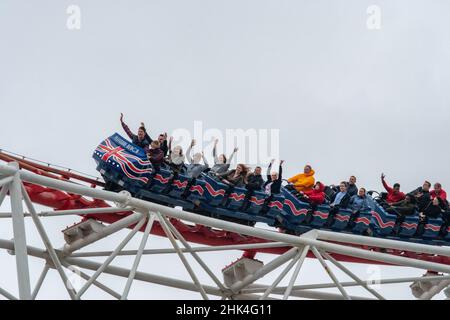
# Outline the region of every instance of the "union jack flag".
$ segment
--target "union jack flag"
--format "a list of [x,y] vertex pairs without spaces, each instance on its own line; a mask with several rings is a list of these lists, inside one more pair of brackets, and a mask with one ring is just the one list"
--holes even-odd
[[150,161],[141,158],[132,154],[114,141],[110,137],[99,144],[95,151],[95,155],[101,160],[116,168],[121,170],[128,178],[146,183],[149,181],[148,175],[152,172]]

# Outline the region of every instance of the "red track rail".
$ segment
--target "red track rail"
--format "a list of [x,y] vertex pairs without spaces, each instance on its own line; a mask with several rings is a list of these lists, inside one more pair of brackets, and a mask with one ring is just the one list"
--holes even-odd
[[[25,187],[32,201],[35,203],[58,210],[84,209],[91,208],[102,208],[111,206],[103,200],[94,199],[90,200],[81,196],[29,183],[25,183]],[[176,219],[170,220],[187,241],[200,244],[214,246],[263,243],[268,240],[243,235],[223,230],[215,230],[211,228],[200,225],[190,225]],[[67,171],[62,171],[57,169],[37,164],[30,161],[10,156],[0,151],[0,159],[6,162],[17,161],[21,168],[42,175],[55,179],[68,180],[75,180],[91,184],[91,187],[101,186],[104,183]],[[450,257],[440,256],[395,250],[382,250],[394,255],[450,265]],[[122,212],[120,213],[84,215],[83,219],[87,219],[92,218],[105,223],[113,223],[132,213],[130,212]],[[336,254],[331,255],[339,261],[360,263],[381,264],[378,262]],[[258,253],[282,254],[289,248],[267,248],[247,251],[247,255]],[[152,234],[165,237],[165,233],[159,223],[155,222],[151,232]],[[369,250],[379,251],[381,249],[348,244],[346,245]],[[308,257],[314,258],[311,252]]]

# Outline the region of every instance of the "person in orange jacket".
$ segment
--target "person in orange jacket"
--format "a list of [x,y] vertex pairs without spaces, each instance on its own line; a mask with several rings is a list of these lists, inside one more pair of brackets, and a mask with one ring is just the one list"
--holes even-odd
[[293,184],[294,188],[299,192],[302,192],[312,190],[315,183],[315,179],[314,176],[315,172],[310,165],[306,165],[304,168],[304,172],[300,174],[298,174],[288,179],[288,182]]

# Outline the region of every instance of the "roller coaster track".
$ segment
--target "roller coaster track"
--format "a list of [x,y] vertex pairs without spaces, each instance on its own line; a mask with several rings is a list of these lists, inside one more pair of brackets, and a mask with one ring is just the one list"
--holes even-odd
[[[342,264],[348,262],[404,266],[445,273],[434,277],[428,277],[426,281],[437,281],[435,286],[418,294],[422,298],[430,298],[447,287],[450,283],[450,248],[316,230],[307,233],[300,237],[215,219],[133,198],[127,193],[117,193],[101,190],[104,184],[100,179],[66,168],[51,165],[0,150],[0,158],[6,165],[0,165],[0,203],[9,194],[13,209],[11,214],[4,214],[1,218],[10,218],[15,221],[14,240],[0,239],[0,248],[15,251],[19,278],[19,298],[35,298],[40,286],[32,294],[30,290],[26,258],[30,256],[46,259],[49,268],[55,268],[65,280],[63,268],[70,264],[97,271],[109,273],[128,278],[126,290],[121,296],[96,281],[97,273],[89,279],[79,293],[67,287],[70,297],[78,300],[92,283],[117,298],[126,298],[133,279],[156,283],[198,292],[206,299],[211,295],[234,299],[246,299],[267,298],[271,295],[283,295],[283,298],[294,297],[319,298],[360,298],[348,296],[344,286],[361,286],[378,299],[384,298]],[[137,272],[136,269],[126,270],[106,264],[98,265],[78,258],[92,256],[108,256],[112,259],[121,252],[79,253],[77,250],[124,228],[133,229],[131,236],[141,230],[146,238],[150,234],[169,238],[174,247],[170,252],[177,253],[191,276],[192,283]],[[272,262],[263,266],[261,270],[227,286],[222,283],[202,261],[199,257],[194,257],[212,278],[218,287],[210,287],[201,285],[184,257],[185,252],[196,255],[196,251],[233,250],[245,250],[244,259],[253,258],[256,253],[268,253],[278,255]],[[26,217],[31,217],[37,226],[42,227],[39,218],[71,214],[82,216],[81,221],[73,227],[94,220],[107,225],[100,235],[94,234],[65,245],[64,250],[56,250],[45,240],[46,250],[29,247],[26,242],[17,237],[22,220]],[[329,286],[339,289],[339,295],[301,290],[294,283],[305,257],[317,258],[323,267],[328,270],[327,262],[331,263],[351,277],[355,283],[341,283],[331,271],[332,282]],[[254,282],[288,261],[289,265],[272,286],[256,285]],[[295,270],[289,286],[284,288],[278,286],[279,281],[295,266]],[[406,279],[384,279],[385,283],[415,282],[420,284],[426,280],[422,278]],[[51,208],[55,211],[37,213],[32,203]],[[10,298],[15,297],[0,287],[0,295]],[[23,213],[21,201],[22,196],[30,213]],[[143,250],[128,253],[136,256],[137,265]],[[195,251],[188,243],[206,245]],[[21,217],[14,218],[14,211],[21,211]],[[184,250],[178,246],[176,240],[183,242]],[[41,237],[46,240],[45,230],[41,229]],[[311,285],[311,290],[324,287]]]

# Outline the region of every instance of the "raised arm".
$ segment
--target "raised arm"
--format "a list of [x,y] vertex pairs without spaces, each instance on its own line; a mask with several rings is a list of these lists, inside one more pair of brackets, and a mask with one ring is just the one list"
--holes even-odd
[[193,162],[193,160],[191,156],[191,150],[192,148],[195,144],[195,140],[192,140],[191,143],[188,148],[186,152],[186,157],[189,163],[192,164]]
[[275,160],[273,159],[269,165],[267,169],[267,173],[266,173],[268,181],[272,180],[271,179],[271,172],[272,164],[273,164]]
[[205,156],[203,150],[202,152],[202,156],[204,163],[208,168],[209,166],[209,164]]
[[281,160],[280,163],[279,167],[278,180],[281,181],[282,179],[282,165],[284,162],[284,160]]
[[130,139],[134,139],[135,137],[135,136],[131,131],[128,126],[127,126],[123,120],[123,114],[122,112],[120,118],[121,124],[124,130],[129,137]]
[[212,153],[214,159],[214,163],[217,164],[219,160],[218,161],[217,152],[216,148],[217,150],[218,139],[215,139],[213,148]]
[[173,153],[172,152],[172,142],[173,138],[172,135],[169,139],[168,148],[169,154]]
[[385,179],[385,175],[383,173],[381,176],[382,183],[387,192],[389,192],[389,193],[393,191],[393,189],[386,183]]
[[231,164],[233,158],[236,153],[237,153],[238,149],[236,146],[233,151],[230,155],[228,159],[227,160],[226,164]]
[[[150,143],[152,143],[153,139],[148,135],[147,130],[145,130],[145,135],[144,139],[145,139]],[[142,122],[140,123],[141,127],[146,128],[145,124]]]

